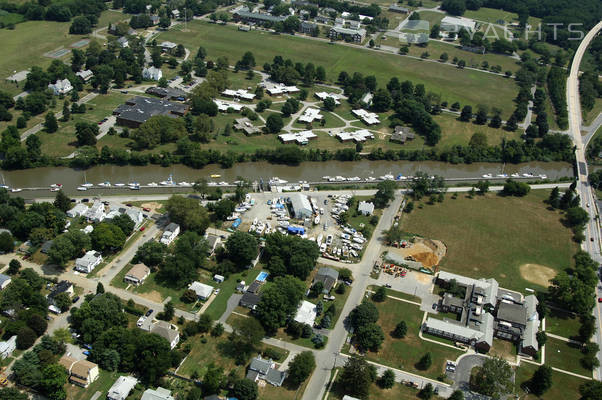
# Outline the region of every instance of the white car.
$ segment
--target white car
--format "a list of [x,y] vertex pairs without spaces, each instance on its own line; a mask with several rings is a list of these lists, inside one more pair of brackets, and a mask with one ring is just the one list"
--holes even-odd
[[138,319],[137,323],[137,327],[141,327],[145,321],[146,319],[146,317],[145,316],[142,316]]

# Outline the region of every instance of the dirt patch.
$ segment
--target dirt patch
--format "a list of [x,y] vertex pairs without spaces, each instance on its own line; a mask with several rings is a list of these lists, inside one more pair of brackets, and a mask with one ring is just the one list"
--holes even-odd
[[439,264],[439,263],[446,252],[446,247],[441,241],[419,238],[415,238],[414,243],[409,243],[409,247],[389,250],[399,254],[400,254],[405,258],[410,257],[416,261],[420,262],[425,267],[430,268]]
[[414,275],[413,274],[415,280],[423,284],[428,284],[432,283],[433,279],[432,275],[430,275],[418,272],[415,272]]
[[155,302],[160,303],[164,300],[163,299],[160,292],[153,290],[153,291],[145,293],[140,293],[140,297],[141,296]]
[[556,271],[549,267],[543,265],[535,264],[524,264],[520,266],[520,273],[523,279],[536,284],[546,287],[549,285],[549,281],[556,276]]
[[141,207],[144,208],[149,208],[153,212],[162,208],[163,205],[159,203],[155,202],[147,202],[149,203],[145,203],[141,204]]

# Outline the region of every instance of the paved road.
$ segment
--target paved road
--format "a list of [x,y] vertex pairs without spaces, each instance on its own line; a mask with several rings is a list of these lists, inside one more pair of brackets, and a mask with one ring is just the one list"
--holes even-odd
[[[581,110],[578,86],[579,70],[582,58],[588,46],[602,28],[602,20],[587,34],[580,44],[574,56],[567,82],[567,94],[569,117],[569,130],[576,147],[575,153],[577,162],[578,183],[577,188],[580,195],[582,207],[590,214],[590,220],[586,227],[586,237],[593,240],[588,239],[580,246],[587,251],[596,262],[601,263],[602,259],[600,255],[600,229],[595,210],[596,198],[595,192],[591,188],[588,182],[588,170],[585,155],[585,150],[580,130],[581,124]],[[598,329],[594,339],[598,344],[602,344],[601,304],[597,302],[593,312],[597,320]],[[594,378],[598,380],[602,379],[602,366],[594,370]],[[597,288],[597,296],[602,298],[602,292]],[[598,357],[602,363],[602,353],[598,353]],[[586,207],[589,202],[592,207]]]

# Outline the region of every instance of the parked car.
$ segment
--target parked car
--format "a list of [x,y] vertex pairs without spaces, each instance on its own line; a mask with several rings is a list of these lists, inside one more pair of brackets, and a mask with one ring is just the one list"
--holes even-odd
[[145,315],[146,317],[150,316],[153,312],[154,311],[153,309],[149,309],[146,313]]
[[140,230],[141,232],[145,230],[145,227],[144,226],[140,228]]
[[72,299],[72,302],[73,304],[77,302],[80,298],[80,296],[76,296],[76,297]]

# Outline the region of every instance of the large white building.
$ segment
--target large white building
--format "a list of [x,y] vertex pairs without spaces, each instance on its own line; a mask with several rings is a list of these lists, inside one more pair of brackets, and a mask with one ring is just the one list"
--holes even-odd
[[302,219],[307,218],[312,216],[313,212],[312,206],[307,196],[303,194],[299,193],[292,193],[290,196],[291,207],[295,218]]
[[309,143],[309,140],[317,138],[317,136],[310,129],[305,131],[296,131],[289,133],[280,134],[278,137],[284,143],[296,143],[301,145],[305,145]]
[[294,318],[295,321],[300,323],[309,325],[313,327],[317,314],[316,305],[310,302],[303,300],[298,309]]
[[131,376],[120,376],[117,380],[109,390],[107,397],[110,400],[125,400],[131,391],[137,383],[137,379]]
[[168,245],[172,243],[175,238],[179,235],[180,231],[180,226],[177,224],[172,222],[166,227],[161,237],[160,242],[166,245]]
[[206,300],[210,297],[213,292],[213,287],[209,285],[201,283],[197,281],[192,282],[188,288],[188,289],[194,291],[198,297],[202,300]]
[[14,335],[11,337],[6,341],[0,342],[0,357],[3,359],[9,357],[13,352],[16,348],[16,341],[17,337],[18,336]]
[[56,95],[63,95],[69,93],[73,88],[70,81],[68,79],[65,79],[61,80],[57,80],[53,85],[52,83],[48,84],[48,88],[52,90],[55,96]]
[[149,80],[157,81],[161,79],[162,77],[162,73],[161,69],[152,66],[148,68],[147,67],[143,68],[142,75],[144,79]]
[[369,112],[363,109],[358,109],[356,110],[352,110],[352,113],[363,121],[365,124],[370,125],[378,124],[381,122],[380,121],[377,114],[375,113]]
[[171,391],[167,389],[158,386],[156,390],[151,389],[147,389],[143,394],[141,398],[141,400],[174,400],[174,396],[171,396]]
[[320,110],[314,108],[308,107],[304,112],[299,118],[298,121],[304,123],[311,123],[315,120],[319,120],[323,119],[323,115],[321,113],[320,115]]
[[445,16],[441,21],[440,26],[441,30],[449,32],[459,32],[463,28],[470,32],[474,32],[476,28],[476,22],[471,19],[459,17]]
[[103,259],[101,254],[93,250],[87,252],[84,256],[76,259],[75,264],[75,269],[80,272],[88,274],[97,266],[101,263]]

